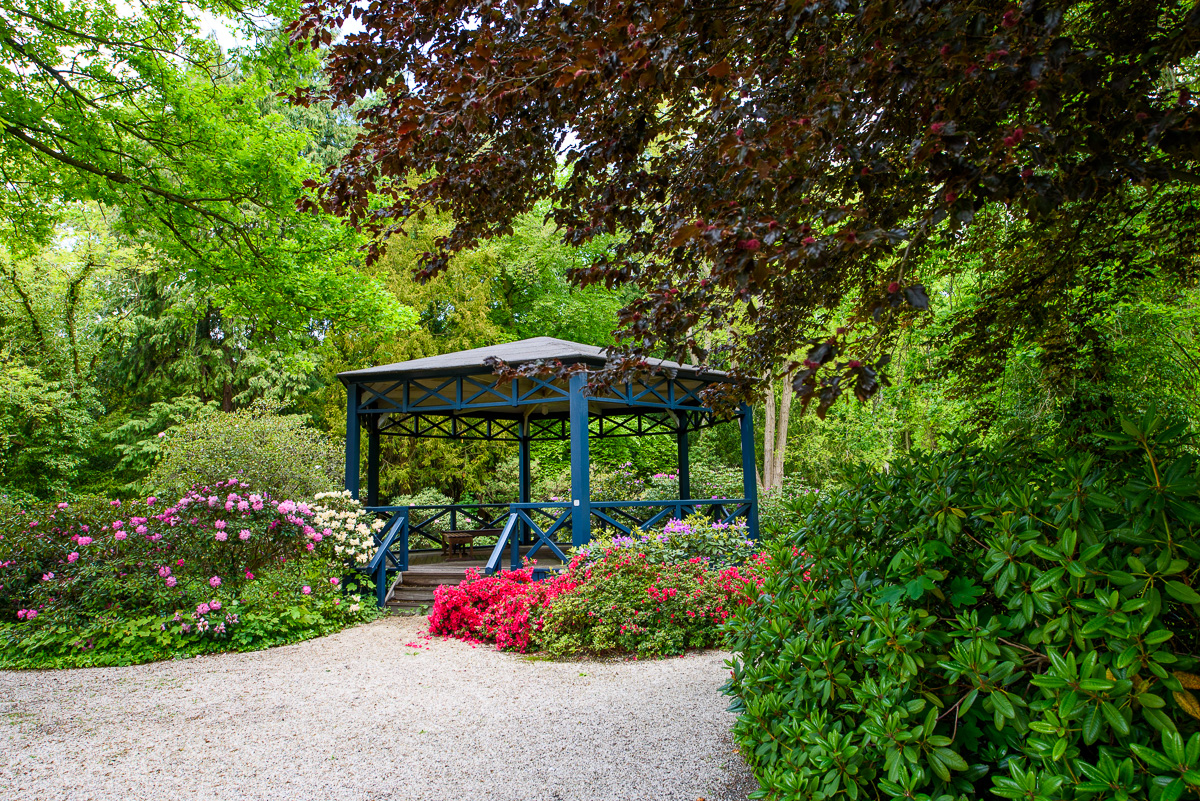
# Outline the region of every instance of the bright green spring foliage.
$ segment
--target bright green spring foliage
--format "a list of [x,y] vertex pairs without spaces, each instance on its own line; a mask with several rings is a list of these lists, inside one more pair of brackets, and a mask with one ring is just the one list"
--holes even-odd
[[1196,666],[1200,648],[1200,512],[1196,461],[1173,448],[1180,431],[1150,413],[1111,436],[1108,455],[1021,452],[955,443],[951,451],[911,456],[894,464],[890,473],[859,471],[816,503],[796,541],[779,544],[762,590],[730,623],[735,668],[727,689],[740,716],[733,732],[763,787],[759,797],[778,799],[889,798],[1140,799],[1171,801],[1200,794],[1200,707],[1191,691],[1200,687]]
[[186,493],[193,485],[214,484],[233,473],[241,479],[266,487],[283,497],[307,497],[339,488],[344,471],[344,453],[324,433],[311,427],[304,415],[280,414],[278,407],[260,401],[249,408],[226,414],[211,408],[201,409],[194,417],[167,430],[160,440],[156,463],[145,481],[147,489],[172,497]]

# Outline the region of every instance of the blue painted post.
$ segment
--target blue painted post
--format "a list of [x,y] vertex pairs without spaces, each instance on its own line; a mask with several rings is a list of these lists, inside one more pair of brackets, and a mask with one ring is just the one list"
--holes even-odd
[[386,565],[387,562],[386,557],[380,560],[376,570],[375,583],[377,607],[383,609],[386,605],[386,600],[388,592]]
[[347,388],[346,447],[345,462],[345,489],[349,490],[353,498],[358,499],[359,493],[360,430],[358,410],[360,395],[360,388],[358,384],[349,384]]
[[741,455],[742,459],[744,496],[750,506],[748,518],[748,534],[751,539],[759,540],[759,512],[754,429],[752,408],[743,403],[740,410]]
[[586,391],[586,373],[576,373],[571,376],[569,384],[569,413],[572,497],[572,545],[577,547],[590,543],[590,462],[588,428],[588,401]]
[[679,420],[676,432],[679,481],[679,499],[684,500],[691,500],[690,479],[689,446],[686,414],[682,414]]
[[372,415],[368,431],[367,480],[367,506],[379,506],[380,436],[378,425],[379,415]]
[[[519,486],[518,491],[519,495],[518,503],[531,503],[530,445],[528,417],[520,421],[518,446],[519,452]],[[522,520],[520,524],[521,537],[522,541],[530,541],[531,533]]]

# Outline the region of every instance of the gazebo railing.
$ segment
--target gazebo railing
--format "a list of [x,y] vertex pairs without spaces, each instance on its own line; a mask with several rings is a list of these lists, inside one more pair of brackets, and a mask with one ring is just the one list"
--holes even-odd
[[[501,503],[479,503],[475,504],[417,505],[407,507],[410,511],[410,537],[422,536],[431,541],[443,544],[438,523],[442,523],[449,530],[458,531],[461,527],[486,528],[500,528],[509,516],[509,504]],[[419,521],[412,520],[413,513],[433,512]],[[382,509],[373,506],[372,510]]]
[[408,569],[409,537],[410,536],[408,507],[373,507],[368,510],[381,513],[392,512],[389,520],[380,531],[373,533],[377,549],[375,555],[361,571],[372,577],[375,585],[377,606],[381,608],[385,607],[389,588],[387,577],[389,572],[402,573]]
[[[509,568],[514,571],[521,567],[520,541],[523,535],[521,523],[525,524],[534,537],[534,542],[524,557],[532,559],[544,545],[564,563],[569,560],[553,537],[563,528],[569,528],[572,517],[572,504],[561,503],[518,503],[510,505],[510,513],[503,529],[485,565],[485,573],[491,574],[499,570],[506,546],[510,550]],[[535,519],[536,514],[548,519],[550,523],[540,525]]]
[[[696,513],[709,512],[717,523],[728,524],[739,518],[749,518],[753,505],[745,499],[697,499],[691,500],[614,501],[590,502],[590,516],[601,528],[610,527],[628,536],[636,529],[645,530],[666,522],[668,515],[679,520]],[[537,539],[524,557],[533,558],[541,547],[546,546],[565,563],[569,560],[552,538],[561,530],[571,528],[573,505],[560,503],[510,504],[510,515],[485,567],[485,571],[490,574],[502,568],[505,549],[509,551],[508,567],[512,570],[520,569],[522,562],[519,546],[521,538],[520,522],[526,523]],[[540,513],[553,519],[544,529],[536,524],[531,516],[535,513]]]
[[657,500],[637,501],[591,501],[590,506],[592,519],[600,523],[601,528],[611,527],[629,536],[636,529],[647,529],[666,522],[669,518],[680,519],[698,513],[709,512],[716,522],[728,524],[740,517],[749,519],[752,504],[745,499],[722,499]]
[[[454,531],[462,520],[481,528],[499,528],[500,532],[485,565],[485,572],[490,574],[503,569],[504,553],[508,551],[508,570],[521,569],[523,558],[533,559],[544,547],[565,564],[569,559],[555,536],[571,529],[574,507],[571,502],[540,503],[429,505],[368,507],[368,511],[389,516],[383,528],[374,534],[377,553],[361,571],[371,576],[375,586],[377,604],[384,607],[390,586],[389,575],[409,570],[410,542],[414,536],[422,536],[432,541],[443,542],[434,524],[445,519]],[[740,518],[749,519],[753,503],[745,499],[681,499],[634,501],[593,501],[588,506],[591,519],[598,530],[613,529],[625,535],[663,525],[669,518],[682,519],[692,514],[708,513],[715,522],[729,524]],[[413,512],[434,512],[420,522],[413,522]],[[532,542],[526,553],[521,554],[521,543],[532,534]]]

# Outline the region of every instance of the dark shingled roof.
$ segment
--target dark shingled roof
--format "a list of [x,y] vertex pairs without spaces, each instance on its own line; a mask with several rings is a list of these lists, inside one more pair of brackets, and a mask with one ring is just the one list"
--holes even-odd
[[[585,363],[596,366],[603,366],[607,360],[604,348],[548,337],[537,337],[518,341],[499,344],[340,373],[337,377],[344,383],[366,381],[396,376],[427,377],[443,375],[475,374],[493,372],[484,363],[485,358],[494,357],[512,365],[542,360],[557,360],[565,364]],[[649,363],[659,367],[678,371],[695,377],[719,380],[725,376],[723,372],[711,371],[701,372],[695,367],[665,360],[653,360]]]

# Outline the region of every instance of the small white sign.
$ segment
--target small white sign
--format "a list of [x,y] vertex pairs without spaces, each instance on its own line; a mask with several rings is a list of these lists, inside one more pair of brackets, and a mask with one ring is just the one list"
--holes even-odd
[[580,501],[577,499],[573,501],[573,505],[575,506],[579,506],[580,505]]

